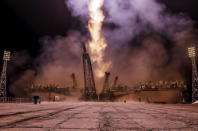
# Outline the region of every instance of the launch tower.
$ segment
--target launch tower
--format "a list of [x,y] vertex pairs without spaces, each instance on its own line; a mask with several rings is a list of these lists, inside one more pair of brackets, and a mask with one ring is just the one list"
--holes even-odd
[[110,91],[109,82],[110,72],[105,72],[105,76],[103,88],[100,98],[104,99],[105,100],[109,100],[110,98]]
[[83,61],[84,77],[84,95],[87,100],[93,100],[97,98],[96,90],[95,85],[94,75],[93,73],[91,61],[90,57],[86,49],[85,43],[82,43],[83,49]]

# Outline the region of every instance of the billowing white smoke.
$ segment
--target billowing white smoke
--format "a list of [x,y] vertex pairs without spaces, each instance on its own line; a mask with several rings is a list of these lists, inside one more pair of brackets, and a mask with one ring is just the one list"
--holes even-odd
[[[189,18],[182,14],[176,15],[171,14],[164,5],[156,0],[104,0],[104,8],[106,16],[105,23],[103,30],[106,40],[109,45],[107,50],[106,57],[112,61],[112,70],[113,75],[119,75],[125,84],[133,84],[141,81],[163,79],[182,79],[181,75],[179,71],[181,67],[182,59],[177,58],[173,60],[176,52],[171,52],[171,50],[180,50],[176,53],[181,56],[185,55],[182,50],[185,50],[186,44],[181,47],[181,45],[174,44],[175,40],[175,34],[179,34],[188,28],[191,28],[192,22]],[[79,18],[84,22],[86,22],[88,18],[88,4],[89,0],[66,0],[66,4],[69,8],[74,16]],[[141,39],[138,44],[139,46],[133,47],[133,43],[130,42],[139,35],[147,33],[144,37],[138,38]],[[170,42],[173,49],[169,48],[169,53],[166,48],[166,41],[160,36],[165,36]],[[129,47],[129,42],[132,46]]]
[[[151,28],[151,29],[160,33],[166,32],[167,33],[172,33],[178,30],[191,23],[188,19],[181,15],[179,16],[174,16],[166,12],[166,7],[160,3],[159,3],[155,0],[105,0],[104,7],[105,12],[106,10],[106,18],[105,22],[108,23],[114,24],[117,28],[114,29],[104,28],[104,32],[109,43],[118,44],[125,44],[135,36],[139,33],[146,30]],[[88,4],[89,0],[67,0],[66,3],[69,8],[74,16],[80,17],[81,20],[84,21],[87,19],[88,15]]]
[[88,4],[89,0],[66,0],[65,2],[67,6],[71,11],[73,16],[78,17],[82,18],[80,19],[83,20],[87,21],[86,17],[87,19],[88,17]]
[[38,60],[39,64],[38,68],[37,66],[37,71],[39,72],[35,78],[35,83],[38,84],[44,84],[42,85],[51,84],[56,84],[62,87],[72,86],[72,81],[70,75],[73,73],[75,73],[79,83],[77,83],[81,86],[83,85],[82,82],[83,77],[82,62],[82,54],[81,43],[80,43],[83,38],[79,32],[77,31],[70,31],[66,37],[60,36],[55,37],[57,38],[52,38],[47,36],[42,38],[40,42],[44,45],[43,46],[42,54]]
[[[169,13],[164,5],[154,0],[105,0],[104,9],[106,17],[103,31],[108,44],[105,56],[112,62],[111,75],[114,76],[118,75],[122,82],[127,85],[136,84],[141,81],[158,80],[169,80],[182,79],[181,73],[184,73],[182,66],[186,64],[185,61],[188,61],[186,55],[186,47],[198,40],[197,37],[198,32],[191,28],[191,21],[183,15],[173,15]],[[71,85],[70,73],[76,73],[80,87],[83,87],[82,52],[80,42],[85,37],[77,31],[69,31],[66,36],[58,36],[54,38],[45,37],[40,41],[43,45],[42,55],[37,59],[38,63],[37,69],[31,73],[32,71],[24,73],[22,77],[13,84],[14,90],[22,84],[24,88],[28,86],[26,78],[30,78],[36,84],[42,83],[47,84],[57,84],[63,87]],[[87,25],[88,17],[88,4],[89,0],[66,0],[66,4],[74,16],[80,19],[85,26]],[[139,40],[134,42],[134,38]]]

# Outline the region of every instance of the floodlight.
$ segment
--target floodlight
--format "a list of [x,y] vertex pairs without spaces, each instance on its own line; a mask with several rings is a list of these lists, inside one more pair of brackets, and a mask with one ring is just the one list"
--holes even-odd
[[4,51],[4,53],[3,60],[8,61],[10,60],[11,52],[9,51]]

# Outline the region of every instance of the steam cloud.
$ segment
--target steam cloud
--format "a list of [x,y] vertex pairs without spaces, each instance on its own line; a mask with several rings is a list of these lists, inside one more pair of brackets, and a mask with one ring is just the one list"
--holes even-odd
[[40,65],[38,70],[39,73],[35,80],[37,82],[35,83],[48,84],[52,84],[54,83],[62,87],[70,86],[72,85],[70,77],[71,73],[75,73],[77,77],[78,81],[82,85],[83,74],[82,65],[81,66],[82,60],[82,54],[80,42],[83,38],[80,34],[80,33],[75,31],[71,31],[67,33],[70,34],[66,37],[58,36],[57,37],[53,39],[49,37],[44,37],[41,41],[43,44],[43,52],[40,58],[39,59]]
[[[166,12],[166,10],[165,6],[159,3],[154,0],[119,0],[105,0],[104,7],[105,12],[106,10],[106,23],[108,23],[115,24],[117,28],[113,30],[106,28],[104,28],[104,32],[106,35],[109,41],[109,43],[125,44],[134,37],[141,32],[144,31],[152,30],[161,33],[165,32],[168,33],[172,33],[181,29],[191,24],[191,21],[187,18],[186,18],[182,15],[172,15]],[[73,15],[79,17],[83,22],[88,16],[88,10],[87,8],[89,0],[67,0],[66,3],[72,12]]]
[[[106,14],[105,24],[103,28],[103,32],[107,41],[108,45],[106,52],[106,59],[112,61],[112,66],[110,70],[112,74],[111,76],[119,76],[121,84],[132,85],[137,84],[142,81],[155,80],[171,80],[182,79],[184,78],[182,70],[183,67],[186,63],[186,47],[198,40],[196,36],[198,33],[192,27],[193,23],[189,18],[182,14],[176,15],[171,14],[163,4],[157,2],[157,0],[105,0],[104,6],[104,10]],[[39,64],[37,68],[38,73],[33,80],[37,83],[56,83],[64,87],[67,85],[71,85],[71,81],[69,75],[73,72],[77,74],[77,78],[82,88],[83,86],[83,76],[81,50],[80,40],[86,37],[78,31],[70,31],[65,37],[61,36],[57,36],[56,38],[44,37],[41,41],[43,44],[42,56],[38,58]],[[79,18],[86,27],[86,25],[88,18],[88,4],[89,0],[66,0],[66,4],[73,16]]]
[[[104,9],[106,13],[105,26],[103,29],[106,38],[109,45],[107,50],[106,57],[112,61],[112,67],[111,72],[115,75],[119,75],[124,84],[136,84],[141,81],[154,80],[161,80],[159,79],[168,80],[183,79],[180,71],[184,62],[186,47],[191,43],[184,43],[180,41],[180,40],[193,35],[191,28],[193,22],[186,16],[184,14],[176,15],[169,13],[165,6],[155,0],[105,0]],[[72,12],[73,16],[79,17],[83,22],[86,20],[88,12],[87,8],[89,0],[67,0],[66,3]],[[182,37],[176,40],[177,37],[184,33],[187,32]],[[190,40],[195,42],[195,37]]]

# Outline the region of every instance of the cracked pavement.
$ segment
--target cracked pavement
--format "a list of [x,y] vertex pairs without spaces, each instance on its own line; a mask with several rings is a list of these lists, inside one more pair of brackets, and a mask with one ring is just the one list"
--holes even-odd
[[158,131],[160,130],[167,131],[171,130],[176,131],[198,131],[198,105],[192,105],[184,104],[186,105],[177,104],[179,105],[159,104],[150,104],[134,102],[121,103],[121,102],[80,102],[73,103],[71,102],[58,102],[54,103],[43,103],[39,105],[29,104],[12,104],[0,103],[0,130],[3,131],[68,131],[133,131],[137,130],[144,131]]

